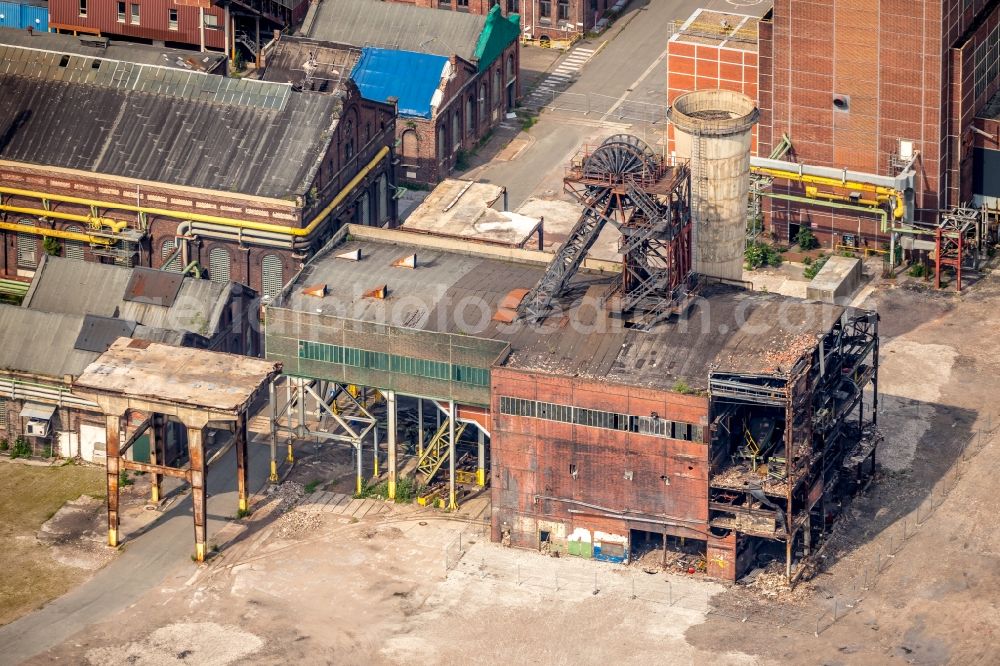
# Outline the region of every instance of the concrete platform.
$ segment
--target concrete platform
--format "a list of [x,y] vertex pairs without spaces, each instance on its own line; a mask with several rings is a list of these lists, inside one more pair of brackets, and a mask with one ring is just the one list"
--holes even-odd
[[806,291],[806,298],[832,303],[841,302],[852,294],[862,282],[862,263],[860,259],[837,256],[832,256],[808,285]]

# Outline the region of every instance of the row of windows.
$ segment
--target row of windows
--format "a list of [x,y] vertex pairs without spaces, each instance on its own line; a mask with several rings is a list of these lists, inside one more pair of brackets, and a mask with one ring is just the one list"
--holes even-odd
[[[117,22],[126,24],[126,18],[131,25],[141,25],[141,9],[139,3],[130,3],[120,0],[117,3]],[[173,30],[179,30],[179,21],[178,8],[168,8],[168,29]],[[207,29],[220,29],[218,16],[211,14],[204,14],[204,24]],[[79,0],[79,16],[84,18],[88,17],[89,0]]]
[[490,378],[488,369],[416,358],[341,346],[300,340],[298,351],[299,358],[409,375],[486,387]]
[[703,441],[703,426],[677,421],[672,421],[653,416],[640,416],[589,409],[505,396],[500,396],[500,414],[536,418],[598,428],[690,441]]
[[977,99],[984,94],[990,82],[994,81],[1000,73],[1000,27],[996,27],[983,42],[977,45],[974,55],[975,66],[974,73],[974,95]]

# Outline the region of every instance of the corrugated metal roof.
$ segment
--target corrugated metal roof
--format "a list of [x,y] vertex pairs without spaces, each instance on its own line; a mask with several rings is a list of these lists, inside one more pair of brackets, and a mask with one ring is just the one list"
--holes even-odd
[[132,269],[132,273],[122,298],[126,301],[159,305],[166,307],[172,306],[177,296],[184,278],[181,274],[168,271],[157,270],[144,267],[136,267]]
[[485,16],[462,12],[446,11],[393,2],[383,2],[379,0],[332,0],[320,4],[309,36],[326,41],[357,46],[373,46],[447,56],[456,55],[470,62],[475,62],[477,43],[486,21]]
[[92,315],[85,315],[73,349],[102,353],[119,337],[131,337],[136,327],[136,322],[108,317],[103,317]]
[[350,75],[365,98],[382,102],[393,96],[398,98],[398,112],[400,116],[429,118],[433,115],[432,100],[449,63],[448,57],[414,52],[366,47]]
[[0,44],[105,59],[117,60],[191,71],[211,71],[221,64],[225,57],[221,52],[197,52],[151,46],[132,42],[118,41],[110,41],[106,49],[82,44],[79,37],[70,35],[35,31],[32,35],[23,30],[0,30]]
[[42,375],[61,379],[65,375],[77,375],[99,355],[94,352],[78,350],[74,348],[84,317],[80,315],[54,313],[34,311],[11,305],[0,305],[0,339],[4,340],[0,347],[0,369]]
[[83,170],[112,175],[275,198],[304,193],[311,187],[313,175],[331,140],[343,101],[336,95],[295,94],[287,84],[226,78],[200,73],[55,52],[0,46],[0,126],[7,128],[0,149],[1,159]]
[[[125,300],[126,290],[134,272],[162,274],[166,272],[149,269],[137,269],[57,257],[45,256],[36,270],[32,285],[23,302],[23,307],[35,310],[80,315],[91,314],[133,321],[148,327],[189,331],[210,338],[219,331],[222,313],[228,301],[233,285],[192,278],[182,278],[175,297],[168,306],[142,300]],[[176,278],[181,277],[174,273],[165,273]]]

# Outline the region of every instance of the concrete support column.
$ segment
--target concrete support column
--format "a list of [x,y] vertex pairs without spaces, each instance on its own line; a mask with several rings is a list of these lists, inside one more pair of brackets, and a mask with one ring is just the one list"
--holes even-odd
[[[165,465],[165,419],[163,415],[154,412],[150,417],[149,438],[150,464],[155,465]],[[161,498],[163,474],[152,474],[151,479],[151,489],[150,502],[157,505]]]
[[395,391],[386,391],[388,443],[388,499],[394,500],[396,496],[397,474],[397,453],[396,449],[397,445],[396,439],[397,435],[397,404]]
[[206,499],[205,495],[206,479],[203,439],[203,427],[196,427],[188,426],[187,430],[190,464],[190,481],[192,489],[192,498],[194,518],[195,550],[195,559],[199,562],[204,561],[206,553],[207,532],[206,517]]
[[277,405],[274,380],[272,379],[269,384],[270,420],[270,468],[269,483],[278,483],[276,456],[277,440]]
[[456,430],[455,426],[456,420],[456,412],[454,399],[449,401],[449,473],[449,495],[448,510],[457,510],[456,491]]
[[248,450],[247,419],[245,411],[238,416],[235,424],[234,445],[236,450],[237,470],[238,510],[242,513],[248,512],[248,486],[249,482],[248,465]]
[[106,464],[107,486],[108,528],[108,546],[113,547],[118,547],[119,509],[120,441],[121,433],[120,415],[106,415]]
[[379,430],[377,424],[373,428],[373,477],[378,477],[379,473]]
[[482,429],[477,428],[478,436],[478,459],[476,479],[478,487],[485,487],[485,435]]

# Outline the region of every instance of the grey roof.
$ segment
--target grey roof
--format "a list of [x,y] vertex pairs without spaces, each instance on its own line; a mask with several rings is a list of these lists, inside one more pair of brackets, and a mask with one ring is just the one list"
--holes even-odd
[[0,45],[34,49],[142,64],[154,65],[191,71],[213,71],[221,65],[225,58],[224,54],[216,52],[200,52],[166,48],[122,41],[109,41],[106,48],[84,44],[79,37],[65,34],[37,32],[30,34],[23,30],[0,30]]
[[377,0],[330,0],[319,5],[309,36],[326,41],[357,46],[373,46],[448,56],[456,55],[468,61],[474,61],[477,41],[486,23],[484,15],[419,7],[407,4]]
[[[719,285],[703,287],[687,318],[661,323],[648,333],[625,327],[598,305],[616,277],[582,271],[575,276],[566,295],[557,303],[562,312],[539,327],[497,322],[490,319],[511,290],[532,288],[544,272],[546,263],[506,260],[498,253],[469,244],[467,252],[434,248],[433,240],[401,230],[385,235],[397,241],[355,239],[336,240],[308,263],[296,279],[269,307],[387,324],[426,331],[453,333],[509,342],[512,351],[505,365],[565,376],[577,376],[623,384],[670,389],[680,379],[693,388],[706,388],[709,371],[773,375],[787,373],[801,354],[815,347],[817,333],[826,333],[845,311],[843,307]],[[328,293],[322,298],[302,293],[303,287],[325,283]],[[416,269],[391,266],[396,260],[415,253],[418,260]],[[384,284],[388,288],[386,299],[373,299],[363,294]],[[360,248],[361,261],[349,261],[335,256]]]
[[304,38],[283,36],[268,53],[261,77],[264,80],[301,86],[305,75],[304,65],[312,56],[316,62],[316,69],[312,77],[314,83],[311,91],[333,94],[342,91],[344,82],[349,81],[351,73],[361,54],[360,49],[354,47],[334,44]]
[[4,340],[0,347],[0,369],[47,376],[61,379],[65,375],[79,376],[83,369],[100,355],[96,352],[80,350],[73,348],[85,317],[75,314],[53,313],[29,310],[11,305],[0,305],[0,339]]
[[[219,331],[223,312],[227,305],[234,283],[223,284],[194,278],[184,278],[176,297],[168,307],[148,301],[125,300],[126,291],[136,269],[58,257],[45,256],[36,270],[32,284],[21,306],[34,310],[79,315],[90,314],[105,317],[114,317],[138,323],[148,328],[188,331],[210,338]],[[148,273],[150,268],[139,272]],[[136,337],[145,337],[136,332]]]
[[136,322],[110,317],[105,317],[87,314],[84,318],[78,337],[74,345],[74,349],[100,353],[107,350],[111,343],[120,337],[131,337],[136,328]]
[[307,193],[332,137],[342,103],[338,96],[297,94],[286,84],[239,79],[108,59],[7,46],[0,48],[0,159],[83,170],[124,177],[277,198]]

